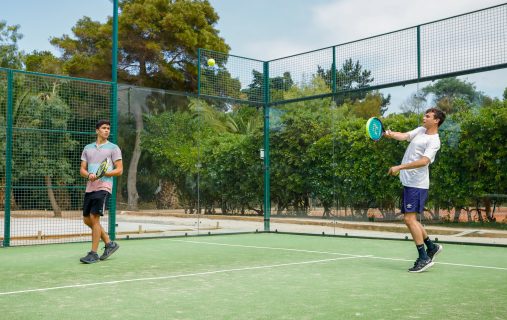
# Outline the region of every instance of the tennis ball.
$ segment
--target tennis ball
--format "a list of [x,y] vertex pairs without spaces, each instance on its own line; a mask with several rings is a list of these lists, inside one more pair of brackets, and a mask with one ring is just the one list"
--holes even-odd
[[213,58],[209,58],[207,62],[208,66],[213,67],[215,64],[215,60]]

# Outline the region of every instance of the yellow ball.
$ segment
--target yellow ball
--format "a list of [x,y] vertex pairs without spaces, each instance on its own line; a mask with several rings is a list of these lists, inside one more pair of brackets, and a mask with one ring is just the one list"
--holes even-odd
[[213,58],[209,58],[211,59],[208,59],[207,64],[208,62],[208,66],[213,67],[215,64],[215,60]]

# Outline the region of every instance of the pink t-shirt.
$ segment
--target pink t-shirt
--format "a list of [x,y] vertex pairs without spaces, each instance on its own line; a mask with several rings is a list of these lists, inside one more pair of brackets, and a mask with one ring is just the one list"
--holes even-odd
[[[91,173],[97,172],[100,164],[104,159],[109,158],[109,167],[107,171],[110,171],[114,169],[114,163],[118,160],[122,160],[121,149],[115,144],[108,141],[105,143],[98,146],[95,142],[85,146],[80,159],[87,162],[87,171]],[[112,193],[113,177],[109,177],[103,176],[103,177],[94,181],[87,181],[86,192],[92,192],[102,190]]]

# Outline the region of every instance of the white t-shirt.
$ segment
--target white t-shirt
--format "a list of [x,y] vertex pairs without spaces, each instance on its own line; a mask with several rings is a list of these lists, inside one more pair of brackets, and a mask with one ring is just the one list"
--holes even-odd
[[[439,136],[438,134],[431,135],[427,135],[425,127],[419,127],[409,132],[408,131],[410,144],[407,148],[402,161],[402,164],[409,163],[420,159],[424,156],[430,159],[430,163],[433,163],[437,152],[441,147]],[[429,189],[429,163],[428,165],[414,169],[400,170],[400,179],[403,186],[425,189]]]

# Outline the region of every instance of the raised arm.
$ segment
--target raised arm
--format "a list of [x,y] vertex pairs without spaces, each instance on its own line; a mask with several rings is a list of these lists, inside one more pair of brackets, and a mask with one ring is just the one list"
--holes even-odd
[[405,141],[409,139],[409,137],[410,137],[408,133],[396,132],[390,130],[386,130],[384,134],[384,136],[389,138],[401,141]]

